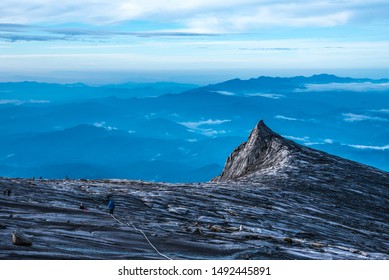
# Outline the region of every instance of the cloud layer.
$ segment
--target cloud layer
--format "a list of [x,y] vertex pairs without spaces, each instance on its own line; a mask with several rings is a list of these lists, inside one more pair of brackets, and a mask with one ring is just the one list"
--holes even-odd
[[359,145],[349,145],[347,146],[362,150],[369,150],[384,151],[389,150],[389,145],[381,146],[375,146]]
[[[269,71],[280,69],[293,69],[306,70],[310,73],[321,72],[334,72],[333,69],[386,69],[388,64],[389,32],[389,2],[385,0],[364,1],[360,0],[346,1],[324,0],[311,1],[299,0],[212,0],[111,0],[63,0],[59,2],[54,0],[1,0],[0,5],[0,63],[2,72],[15,74],[48,73],[59,71],[95,71],[184,70],[235,71],[265,69]],[[277,95],[260,95],[267,98],[282,98]],[[376,85],[365,85],[371,87],[380,87]]]
[[213,126],[218,125],[232,121],[230,120],[222,120],[214,119],[216,120],[210,119],[206,120],[202,120],[195,122],[183,122],[179,124],[186,126],[186,127],[191,131],[197,132],[209,137],[213,137],[218,135],[227,133],[227,131],[225,130],[218,130],[213,128]]
[[344,121],[348,122],[352,122],[369,121],[373,121],[388,122],[389,120],[381,117],[365,115],[361,114],[347,113],[343,113],[345,114],[342,114],[344,118]]
[[357,92],[376,91],[388,91],[389,89],[389,83],[377,83],[366,82],[362,83],[340,83],[318,84],[306,84],[305,87],[306,87],[305,91],[353,91]]
[[12,24],[35,24],[48,23],[53,24],[73,22],[101,25],[134,20],[170,21],[182,24],[186,28],[193,31],[208,32],[226,32],[246,31],[254,28],[270,26],[319,26],[324,27],[340,25],[352,21],[362,22],[387,20],[387,10],[389,5],[387,1],[381,0],[364,1],[360,0],[350,1],[310,1],[296,0],[292,1],[282,0],[271,1],[267,0],[243,0],[239,1],[231,0],[188,0],[184,1],[178,0],[114,0],[110,1],[100,0],[64,0],[60,2],[53,0],[1,0],[0,5],[0,22]]

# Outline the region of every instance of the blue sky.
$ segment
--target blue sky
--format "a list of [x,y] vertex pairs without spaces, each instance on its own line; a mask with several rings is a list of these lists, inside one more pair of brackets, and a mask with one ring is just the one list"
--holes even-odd
[[222,79],[236,76],[242,78],[261,75],[278,75],[282,76],[328,72],[340,75],[376,77],[389,77],[389,0],[362,1],[332,0],[323,1],[245,0],[185,0],[110,0],[64,0],[60,1],[44,0],[1,0],[0,5],[0,70],[1,80],[36,77],[90,80],[105,82],[148,77],[157,80],[184,80],[189,76],[196,76],[200,79]]

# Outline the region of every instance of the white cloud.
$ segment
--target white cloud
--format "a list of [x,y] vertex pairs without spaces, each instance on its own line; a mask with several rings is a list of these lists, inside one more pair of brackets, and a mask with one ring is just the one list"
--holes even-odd
[[247,6],[243,8],[239,6],[232,15],[231,12],[225,12],[214,14],[199,15],[186,21],[190,30],[197,32],[212,32],[216,33],[223,32],[239,32],[249,30],[253,30],[268,26],[287,26],[300,27],[304,26],[331,27],[344,24],[349,21],[352,15],[351,11],[347,10],[339,11],[329,8],[320,10],[321,4],[316,3],[299,2],[291,4],[285,1],[280,1],[281,3],[270,3]]
[[[18,29],[0,33],[0,41],[9,41],[12,49],[1,48],[0,63],[4,72],[21,75],[62,71],[115,71],[204,70],[204,64],[209,71],[233,70],[239,75],[245,70],[264,69],[271,71],[298,69],[311,73],[309,69],[386,69],[388,64],[388,53],[389,45],[387,37],[388,5],[387,0],[356,1],[250,0],[157,0],[82,0],[64,0],[59,2],[54,0],[1,0],[0,5],[0,23],[26,24]],[[364,22],[364,29],[357,25],[335,33],[323,27],[351,24]],[[187,37],[193,33],[217,35],[221,33],[227,36]],[[348,33],[346,41],[339,33]],[[166,36],[151,40],[148,36]],[[381,23],[376,30],[373,22]],[[301,32],[298,27],[309,27]],[[274,30],[268,27],[286,27]],[[263,40],[277,37],[271,42]],[[303,41],[295,38],[310,38]],[[54,48],[61,48],[60,53]],[[28,45],[24,41],[32,41]]]
[[382,121],[386,122],[389,121],[389,120],[384,118],[372,116],[365,115],[359,114],[347,113],[343,113],[344,121],[349,122],[369,121]]
[[215,91],[215,93],[217,93],[228,96],[234,96],[235,94],[235,93],[227,91]]
[[[327,1],[323,0],[313,1],[296,0],[292,1],[284,0],[271,1],[267,0],[185,0],[113,0],[109,1],[103,0],[63,0],[60,4],[54,0],[1,0],[0,5],[0,22],[32,24],[43,23],[61,23],[70,22],[93,23],[97,25],[133,20],[143,20],[180,22],[189,29],[195,31],[238,31],[254,29],[265,26],[334,26],[344,24],[351,20],[371,21],[381,19],[386,21],[386,14],[382,11],[386,6],[385,0],[365,1]],[[369,16],[366,16],[366,9],[369,9]]]
[[366,82],[364,83],[340,83],[318,84],[307,84],[305,85],[306,89],[301,90],[300,88],[298,91],[353,91],[357,92],[374,91],[384,91],[389,90],[389,83],[376,83]]
[[281,115],[277,115],[273,118],[279,119],[291,121],[303,121],[305,120],[289,117]]
[[283,135],[283,137],[287,138],[294,141],[306,142],[309,141],[310,138],[306,136],[302,137],[298,137],[286,135]]
[[217,120],[207,119],[209,120],[205,120],[194,122],[181,122],[180,124],[185,126],[191,129],[198,130],[200,126],[217,125],[227,122],[229,122],[232,120],[221,120],[215,119]]
[[215,0],[211,1],[203,0],[189,0],[185,1],[171,0],[113,0],[109,1],[103,0],[62,0],[60,6],[56,0],[2,0],[0,3],[0,9],[2,12],[0,16],[0,22],[15,23],[22,23],[26,24],[47,22],[51,23],[74,22],[93,23],[97,25],[133,20],[148,20],[153,19],[158,20],[169,19],[173,20],[185,18],[198,14],[205,13],[209,11],[214,12],[225,9],[242,6],[252,3],[259,2],[254,0],[243,0],[238,2],[231,0]]
[[188,131],[202,134],[209,137],[214,137],[221,134],[225,134],[228,132],[225,130],[218,130],[211,127],[210,126],[223,124],[224,123],[232,121],[230,120],[217,120],[209,119],[207,120],[203,120],[195,122],[182,122],[179,124],[186,126],[188,129]]
[[101,127],[105,127],[103,126],[107,123],[105,122],[95,122],[93,125],[93,126],[101,128]]
[[225,134],[228,132],[224,130],[205,129],[201,131],[202,134],[209,137],[214,137],[221,134]]
[[15,105],[32,104],[46,104],[51,102],[47,100],[36,100],[32,99],[28,100],[23,100],[9,99],[7,100],[0,100],[0,105],[6,105],[11,104]]
[[23,104],[21,100],[0,100],[0,105],[6,105],[10,104],[19,105]]
[[[339,42],[332,40],[287,39],[279,40],[243,40],[237,37],[229,41],[220,37],[203,39],[189,38],[178,40],[150,40],[138,39],[143,42],[138,46],[130,49],[125,48],[115,51],[111,49],[94,51],[85,49],[81,49],[73,51],[64,49],[59,52],[53,49],[43,51],[32,47],[21,52],[0,54],[0,64],[5,72],[34,75],[38,72],[71,71],[135,71],[148,71],[185,70],[196,71],[203,70],[206,64],[209,71],[229,69],[229,72],[234,71],[235,75],[240,75],[249,69],[256,76],[258,65],[266,65],[266,71],[277,71],[281,69],[299,69],[304,72],[304,65],[313,65],[321,69],[334,67],[347,69],[358,68],[370,69],[387,67],[389,42],[374,41],[370,42]],[[273,55],[262,55],[263,51],[259,50],[254,53],[238,50],[242,47],[259,48],[278,47],[289,46],[298,50],[291,51],[286,55],[279,55],[279,51]],[[324,46],[338,45],[342,48],[328,49]]]
[[334,140],[330,139],[323,139],[325,140],[320,139],[319,141],[313,141],[307,136],[300,137],[285,135],[281,135],[284,137],[291,140],[295,141],[302,142],[303,145],[311,146],[314,145],[333,144],[334,142]]
[[118,130],[118,128],[106,125],[106,122],[96,122],[92,124],[94,125],[93,126],[100,128],[103,128],[107,130],[108,131]]
[[252,94],[248,94],[248,96],[255,96],[268,98],[273,99],[280,99],[286,96],[281,94],[264,93],[250,93]]
[[389,150],[389,145],[381,146],[374,146],[358,145],[347,145],[349,146],[357,149],[366,150],[373,150],[382,151]]
[[389,109],[381,109],[377,110],[370,110],[371,112],[382,113],[389,114]]
[[321,142],[306,142],[303,144],[309,146],[316,145],[320,145],[324,143]]

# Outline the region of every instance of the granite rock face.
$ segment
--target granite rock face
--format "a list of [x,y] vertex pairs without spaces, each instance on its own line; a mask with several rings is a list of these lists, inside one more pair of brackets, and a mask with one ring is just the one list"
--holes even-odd
[[223,171],[221,175],[214,178],[212,182],[244,182],[259,183],[271,177],[277,182],[281,179],[290,180],[290,183],[311,184],[317,184],[322,181],[327,183],[329,187],[337,184],[341,185],[350,183],[352,187],[356,182],[366,185],[373,181],[377,184],[387,186],[385,180],[389,173],[372,167],[368,166],[300,145],[279,135],[266,126],[262,119],[252,131],[247,141],[234,150],[228,158]]
[[[228,159],[223,173],[212,182],[193,184],[174,184],[121,180],[41,180],[0,178],[0,189],[11,188],[13,196],[0,196],[0,259],[162,259],[166,256],[173,259],[389,259],[389,173],[296,144],[271,131],[264,123],[260,122],[252,132],[247,142],[239,146]],[[13,245],[9,237],[14,230],[20,230],[35,242],[31,246],[17,247]],[[114,199],[116,205],[114,218],[108,214],[107,198]],[[162,255],[158,254],[145,239],[143,232]],[[78,209],[81,203],[89,210]]]
[[284,168],[289,162],[290,155],[292,150],[296,149],[297,145],[275,133],[261,120],[251,132],[247,142],[244,143],[234,150],[227,160],[225,167],[222,173],[219,177],[213,179],[214,182],[223,181],[236,180],[247,175],[257,172],[257,173],[276,172]]

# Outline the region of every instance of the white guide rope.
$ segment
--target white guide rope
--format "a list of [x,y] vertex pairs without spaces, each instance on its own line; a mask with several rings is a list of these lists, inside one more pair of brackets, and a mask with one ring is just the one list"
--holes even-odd
[[[161,253],[151,242],[146,235],[142,230],[137,228],[134,224],[133,225],[131,222],[131,226],[137,231],[139,231],[144,236],[146,240],[149,244],[156,252],[157,253],[164,258],[168,259],[169,260],[174,260],[169,257]],[[115,220],[122,225],[129,226],[130,226],[129,222],[128,224],[127,222],[126,224],[121,221],[112,214],[109,215]]]

